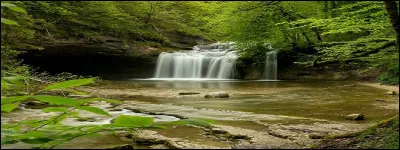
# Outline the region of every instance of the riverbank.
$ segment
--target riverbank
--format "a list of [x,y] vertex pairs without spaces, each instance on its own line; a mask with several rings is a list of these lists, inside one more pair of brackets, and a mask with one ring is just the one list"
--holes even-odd
[[397,93],[399,93],[399,85],[385,85],[375,82],[360,82],[359,84],[373,87],[387,90],[394,91]]
[[355,132],[342,135],[331,136],[325,139],[320,143],[311,148],[318,149],[399,149],[399,115],[390,119],[382,121],[376,125],[372,126],[361,132]]
[[[328,137],[323,140],[318,144],[312,147],[316,149],[378,149],[399,149],[399,117],[398,115],[394,117],[387,120],[383,120],[377,124],[366,129],[361,132],[354,132],[342,135],[337,135]],[[396,92],[398,95],[399,91],[399,85],[383,85],[379,83],[369,82],[358,83],[364,85]],[[397,109],[399,108],[397,102]]]
[[[109,113],[112,117],[98,115],[86,112],[78,112],[89,120],[78,120],[74,118],[68,118],[61,123],[67,125],[98,124],[106,124],[119,114],[144,115],[154,117],[156,122],[164,121],[169,118],[174,120],[188,118],[211,120],[212,129],[190,126],[168,126],[168,129],[141,129],[134,133],[124,132],[117,135],[108,134],[97,138],[78,138],[57,148],[78,148],[86,143],[95,143],[92,148],[98,148],[113,147],[113,143],[102,143],[98,141],[111,140],[130,145],[136,148],[242,148],[250,149],[257,148],[308,148],[319,143],[332,135],[344,135],[364,131],[378,122],[398,114],[398,107],[387,107],[391,105],[399,104],[397,95],[384,95],[389,86],[384,89],[364,85],[358,82],[338,82],[280,81],[276,82],[260,81],[231,81],[227,82],[219,81],[186,82],[172,81],[112,81],[78,88],[87,93],[102,97],[123,100],[121,105],[112,105],[105,102],[91,103],[90,106],[102,108]],[[2,116],[2,122],[14,122],[30,118],[52,116],[37,109],[26,109],[19,112],[14,112]],[[229,92],[230,98],[207,99],[203,95],[220,90]],[[345,120],[345,116],[352,113],[361,113],[365,115],[365,119],[361,121]],[[2,148],[16,148],[24,145],[2,145]],[[186,95],[178,94],[192,92],[194,95]],[[375,101],[381,98],[385,101]]]

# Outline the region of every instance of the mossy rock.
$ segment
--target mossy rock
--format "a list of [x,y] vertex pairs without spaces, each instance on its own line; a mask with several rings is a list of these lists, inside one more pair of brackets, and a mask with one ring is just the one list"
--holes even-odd
[[364,119],[364,115],[360,114],[352,114],[348,115],[344,118],[347,120],[363,120]]

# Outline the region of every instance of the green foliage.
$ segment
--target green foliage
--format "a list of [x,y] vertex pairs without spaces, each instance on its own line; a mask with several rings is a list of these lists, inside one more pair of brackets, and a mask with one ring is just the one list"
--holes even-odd
[[238,53],[241,57],[243,59],[250,59],[256,64],[261,65],[265,63],[266,52],[272,51],[274,50],[271,45],[272,44],[264,42],[258,41],[253,41],[251,42],[238,43],[237,45]]
[[120,115],[120,116],[113,120],[113,121],[112,125],[122,127],[142,127],[151,126],[153,123],[153,118],[149,117],[131,116],[124,115]]
[[21,76],[12,76],[8,77],[4,77],[1,79],[11,84],[19,85],[23,85],[25,82],[25,78]]
[[1,7],[6,7],[11,10],[16,12],[25,13],[25,14],[28,12],[24,11],[26,10],[13,4],[7,3],[1,3]]
[[[13,4],[7,3],[1,3],[1,7],[6,7],[11,10],[17,12],[21,13],[25,13],[25,14],[28,12],[24,11],[26,10]],[[4,24],[2,23],[9,25],[19,25],[18,23],[12,20],[4,18],[1,18],[1,23]]]
[[1,23],[3,23],[9,25],[20,25],[18,23],[12,20],[7,19],[5,18],[1,18]]
[[89,84],[93,82],[94,80],[94,78],[88,78],[84,79],[70,80],[66,81],[57,83],[50,85],[44,89],[46,90],[61,89],[66,88],[79,86]]
[[1,100],[1,105],[6,104],[12,103],[15,102],[24,100],[30,97],[28,96],[15,96],[13,97],[2,97]]
[[64,112],[68,110],[68,108],[64,107],[46,107],[48,108],[44,108],[43,111],[46,112]]
[[33,98],[43,102],[47,102],[51,104],[59,105],[74,106],[78,106],[82,103],[80,103],[76,100],[69,98],[57,96],[43,95],[36,95],[31,97]]
[[399,84],[399,64],[393,64],[393,65],[389,67],[387,71],[382,73],[378,78],[378,79],[382,84],[386,84],[397,85]]
[[81,107],[77,107],[77,109],[84,110],[94,113],[102,115],[111,116],[111,115],[106,112],[105,111],[101,109],[96,107],[82,106]]
[[5,104],[3,105],[2,103],[1,107],[1,111],[10,112],[16,108],[18,107],[19,103],[20,102],[15,102],[17,103],[11,103]]
[[16,131],[12,129],[3,129],[2,127],[1,132],[1,134],[17,134],[17,131]]

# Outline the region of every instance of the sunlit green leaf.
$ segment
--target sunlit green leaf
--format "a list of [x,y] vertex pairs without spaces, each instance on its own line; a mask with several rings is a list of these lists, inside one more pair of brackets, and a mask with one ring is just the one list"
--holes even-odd
[[99,108],[95,107],[85,106],[80,106],[82,107],[77,107],[77,109],[84,110],[94,113],[102,115],[110,116],[110,114],[109,114],[103,110]]
[[84,85],[92,83],[94,80],[94,78],[88,78],[84,79],[70,80],[67,81],[61,82],[60,82],[52,84],[45,88],[45,90],[60,89],[72,87],[75,87]]
[[25,11],[26,10],[20,7],[16,6],[14,7],[8,7],[9,9],[13,11],[22,13],[27,14],[27,12]]
[[153,118],[149,117],[133,116],[121,115],[115,119],[112,124],[117,126],[126,127],[144,127],[152,125],[153,121]]
[[10,112],[16,108],[18,107],[19,103],[20,102],[17,102],[15,103],[2,104],[1,107],[1,111]]
[[9,83],[19,85],[24,85],[25,83],[24,79],[25,79],[24,77],[20,76],[12,76],[8,77],[3,77],[1,78]]
[[2,79],[1,80],[1,90],[5,90],[10,89],[10,87],[13,85],[11,84],[6,81]]
[[34,138],[41,137],[45,137],[45,133],[41,131],[31,131],[24,134],[25,137],[36,137]]
[[40,101],[47,102],[51,104],[60,105],[74,106],[78,106],[81,104],[78,101],[70,98],[63,97],[57,96],[41,95],[36,95],[31,97]]
[[16,96],[12,97],[5,97],[1,98],[1,105],[9,103],[12,103],[17,101],[21,101],[29,98],[29,96]]
[[9,3],[1,3],[1,7],[16,7],[16,5]]
[[26,14],[28,12],[24,11],[26,10],[13,4],[7,3],[1,3],[1,7],[6,7],[13,11],[24,13]]
[[18,134],[18,132],[12,129],[4,129],[2,128],[1,130],[1,134]]
[[43,111],[46,112],[64,112],[68,110],[68,108],[64,107],[46,107],[48,108],[44,108]]
[[20,25],[18,23],[12,20],[7,19],[5,18],[1,18],[1,23],[7,24],[10,25]]

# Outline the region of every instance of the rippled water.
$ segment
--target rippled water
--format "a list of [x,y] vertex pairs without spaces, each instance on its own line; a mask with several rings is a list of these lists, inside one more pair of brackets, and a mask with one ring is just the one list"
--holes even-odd
[[[357,84],[355,87],[343,86],[357,83],[353,82],[345,82],[303,81],[252,81],[232,80],[216,81],[212,80],[204,81],[169,81],[137,80],[130,81],[117,81],[112,83],[116,85],[123,84],[139,83],[144,87],[148,88],[192,90],[193,92],[200,91],[203,89],[219,91],[231,91],[230,98],[224,99],[208,99],[199,96],[191,97],[176,97],[144,99],[141,101],[146,101],[154,103],[170,103],[178,105],[193,106],[202,108],[206,108],[242,111],[263,114],[269,114],[302,117],[307,117],[340,121],[344,121],[343,116],[354,113],[363,113],[366,117],[365,121],[377,121],[392,116],[397,113],[397,109],[387,109],[386,106],[395,105],[398,101],[398,96],[385,95],[386,90],[376,88]],[[293,90],[284,90],[281,92],[268,92],[280,89],[286,89],[295,89]],[[385,102],[379,102],[375,100],[385,100]],[[252,94],[252,92],[257,92],[257,94]]]

